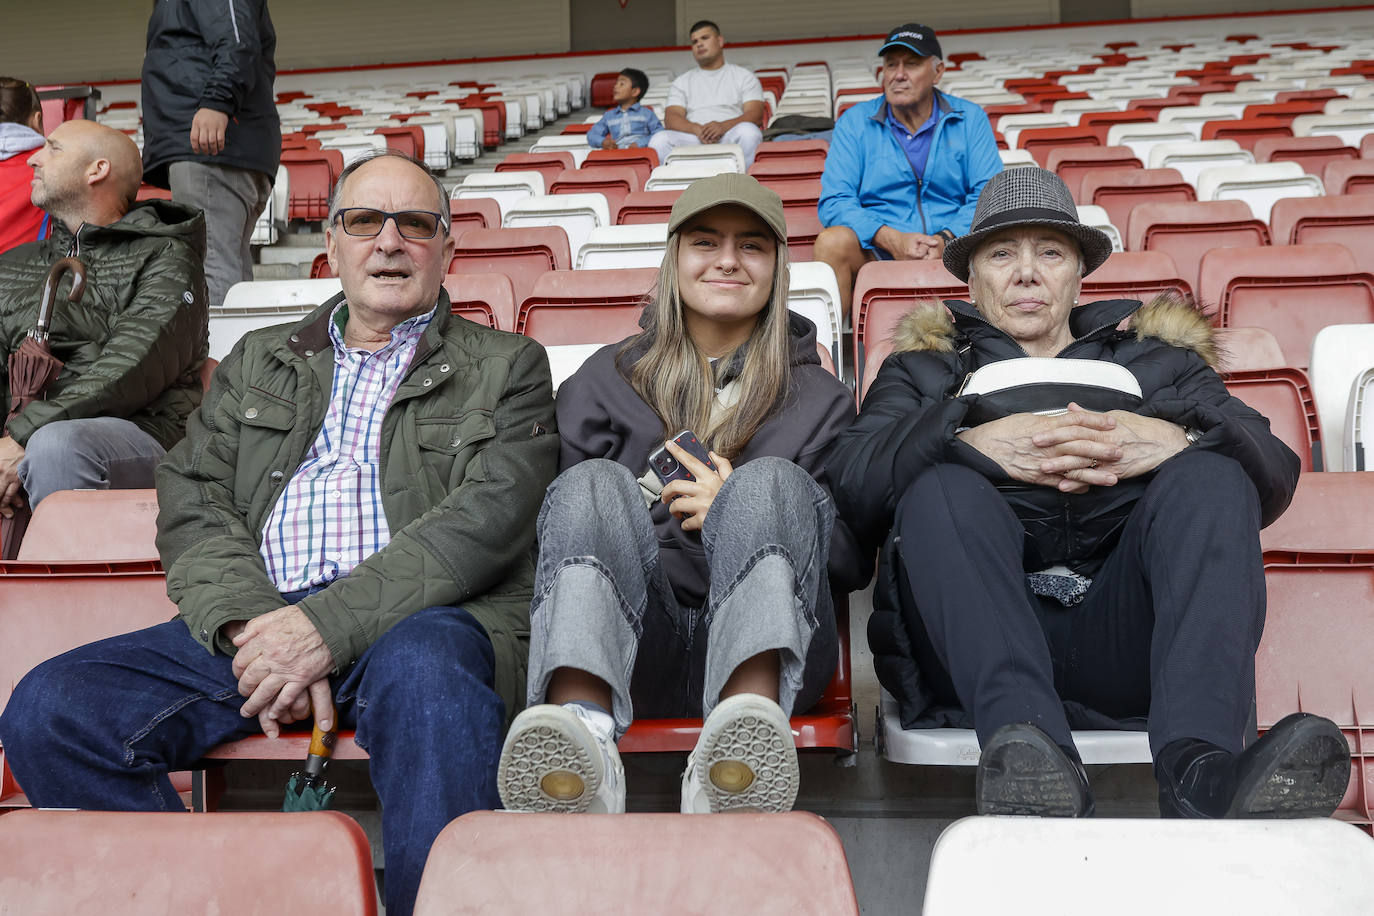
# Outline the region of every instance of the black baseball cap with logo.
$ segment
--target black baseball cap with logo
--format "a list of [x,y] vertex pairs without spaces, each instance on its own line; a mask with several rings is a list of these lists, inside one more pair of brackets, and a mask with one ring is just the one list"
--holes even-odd
[[941,47],[934,31],[927,26],[917,23],[907,23],[894,28],[888,35],[885,42],[877,54],[881,56],[891,50],[900,48],[911,51],[922,57],[943,58]]

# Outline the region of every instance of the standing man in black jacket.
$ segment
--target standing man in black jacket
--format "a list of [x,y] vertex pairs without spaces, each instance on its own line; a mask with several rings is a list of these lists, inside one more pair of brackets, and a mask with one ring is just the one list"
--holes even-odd
[[171,190],[174,199],[205,211],[208,244],[205,265],[210,307],[219,307],[232,284],[253,278],[249,241],[256,221],[266,204],[280,161],[281,137],[273,90],[275,34],[265,0],[156,0],[149,24],[142,76],[142,109],[144,125],[144,181]]

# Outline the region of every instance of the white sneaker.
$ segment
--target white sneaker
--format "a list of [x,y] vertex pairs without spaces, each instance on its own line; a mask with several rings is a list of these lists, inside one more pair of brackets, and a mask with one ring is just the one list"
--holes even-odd
[[524,709],[515,719],[504,742],[498,768],[498,790],[505,809],[515,811],[623,813],[625,809],[624,771],[613,736],[613,722],[609,715],[600,715],[576,704],[559,705],[543,704]]
[[748,809],[770,812],[784,812],[793,808],[799,789],[799,770],[797,753],[789,721],[777,703],[757,694],[738,694],[720,702],[705,720],[698,742],[688,759],[682,781],[681,808],[682,813],[711,813],[729,810]]

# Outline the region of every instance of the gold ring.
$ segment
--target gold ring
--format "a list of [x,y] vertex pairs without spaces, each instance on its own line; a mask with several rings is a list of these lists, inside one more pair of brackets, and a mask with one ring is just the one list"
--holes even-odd
[[1092,469],[1096,469],[1098,466],[1098,461],[1094,459],[1090,461],[1089,468]]

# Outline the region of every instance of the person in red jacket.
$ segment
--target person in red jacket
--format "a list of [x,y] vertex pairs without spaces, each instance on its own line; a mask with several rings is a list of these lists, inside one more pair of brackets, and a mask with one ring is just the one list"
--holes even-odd
[[50,230],[50,216],[31,203],[31,185],[33,170],[27,163],[30,152],[44,144],[41,104],[35,91],[28,82],[8,77],[0,77],[0,253],[23,243],[47,238]]

